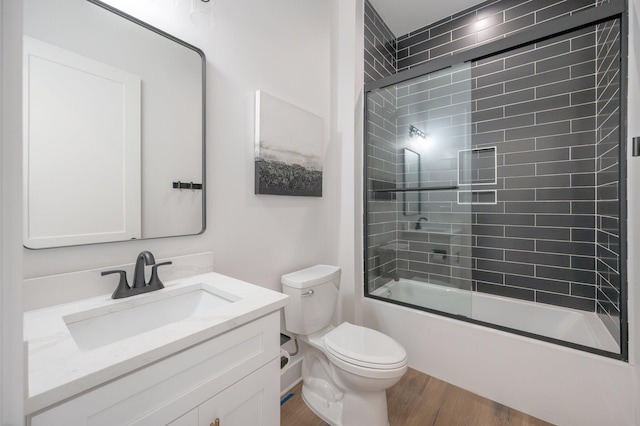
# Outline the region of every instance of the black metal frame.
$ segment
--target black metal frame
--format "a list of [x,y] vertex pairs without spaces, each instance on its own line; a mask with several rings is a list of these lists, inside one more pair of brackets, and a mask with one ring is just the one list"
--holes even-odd
[[[363,164],[364,168],[363,199],[365,210],[363,215],[364,225],[364,291],[365,297],[475,324],[603,356],[628,362],[628,314],[627,305],[628,295],[627,272],[627,225],[626,188],[627,112],[627,103],[628,29],[627,3],[625,0],[613,0],[605,4],[537,25],[501,39],[433,60],[390,76],[364,84],[364,93],[390,86],[424,75],[449,68],[460,63],[478,60],[574,31],[603,22],[619,18],[621,30],[620,115],[619,191],[620,213],[619,227],[620,237],[620,278],[621,282],[620,321],[620,353],[615,353],[519,330],[480,321],[464,316],[431,309],[369,294],[368,285],[368,224],[367,205],[368,162],[365,154]],[[364,121],[365,139],[368,119],[365,101]],[[395,192],[404,190],[399,188]],[[385,192],[394,192],[389,189]]]

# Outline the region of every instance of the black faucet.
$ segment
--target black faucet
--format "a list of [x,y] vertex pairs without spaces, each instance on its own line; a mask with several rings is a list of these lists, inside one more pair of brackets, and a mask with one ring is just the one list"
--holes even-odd
[[[118,285],[112,296],[113,299],[118,299],[149,292],[163,288],[165,288],[158,276],[157,271],[157,267],[165,265],[171,265],[171,261],[156,264],[152,253],[148,251],[142,251],[138,256],[135,265],[133,283],[130,287],[126,277],[126,271],[122,270],[118,270],[102,271],[101,276],[118,273],[120,277]],[[145,280],[145,266],[153,265],[151,277],[148,283]]]
[[420,217],[416,223],[415,228],[413,229],[417,230],[421,230],[422,229],[420,221],[423,220],[426,222],[429,220],[425,217]]
[[150,251],[144,251],[139,253],[135,266],[133,279],[132,288],[141,288],[146,286],[147,284],[145,281],[145,265],[154,265],[155,261],[154,257]]

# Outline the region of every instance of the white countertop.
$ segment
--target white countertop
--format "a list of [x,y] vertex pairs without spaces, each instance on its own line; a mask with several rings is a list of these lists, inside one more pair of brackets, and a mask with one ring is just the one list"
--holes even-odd
[[[24,339],[27,346],[28,360],[28,394],[24,410],[29,414],[39,410],[199,343],[282,308],[286,303],[289,296],[216,273],[208,273],[165,283],[165,289],[117,300],[111,299],[111,294],[26,312],[24,316]],[[79,349],[63,319],[71,315],[81,318],[84,311],[99,309],[107,313],[138,305],[143,297],[146,303],[164,297],[163,292],[177,292],[195,285],[208,289],[234,302],[215,309],[205,315],[186,321],[180,321],[159,327],[116,342],[88,350]]]

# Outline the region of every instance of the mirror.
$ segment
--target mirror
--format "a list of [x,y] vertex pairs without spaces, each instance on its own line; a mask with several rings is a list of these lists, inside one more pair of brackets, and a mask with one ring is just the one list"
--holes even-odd
[[205,229],[204,163],[205,111],[205,58],[202,51],[96,0],[24,0],[23,102],[24,132],[24,246],[34,249],[96,243],[197,234]]

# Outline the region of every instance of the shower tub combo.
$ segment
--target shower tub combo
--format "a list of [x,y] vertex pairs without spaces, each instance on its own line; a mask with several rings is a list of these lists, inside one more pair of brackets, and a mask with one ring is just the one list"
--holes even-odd
[[[588,3],[566,2],[565,7],[577,7],[569,16],[560,16],[474,46],[448,52],[441,45],[423,54],[415,53],[416,63],[410,63],[415,52],[429,44],[427,31],[412,33],[388,44],[398,49],[397,65],[405,68],[366,83],[365,140],[365,296],[370,298],[620,360],[628,360],[626,290],[626,208],[626,155],[624,147],[625,52],[624,1]],[[473,33],[472,20],[459,19],[461,29],[453,22],[434,24],[434,35],[450,28],[452,38],[459,33]],[[506,1],[504,16],[516,12]],[[502,3],[498,0],[492,10],[498,11]],[[546,11],[544,3],[530,2]]]

